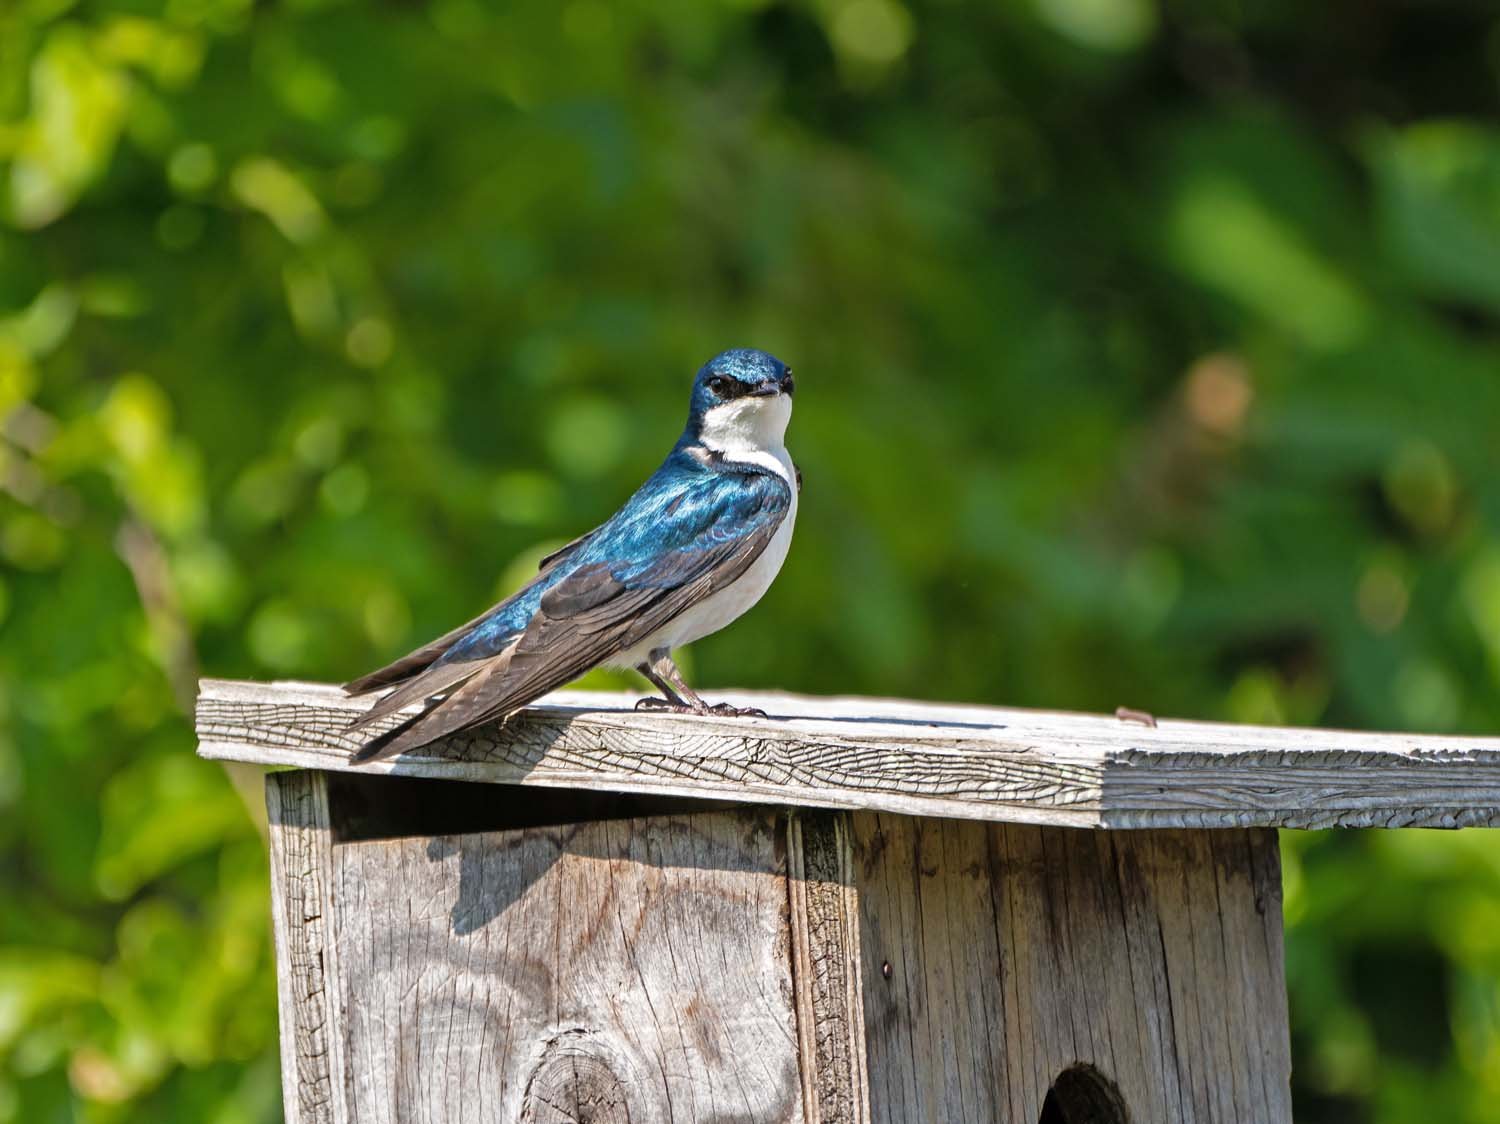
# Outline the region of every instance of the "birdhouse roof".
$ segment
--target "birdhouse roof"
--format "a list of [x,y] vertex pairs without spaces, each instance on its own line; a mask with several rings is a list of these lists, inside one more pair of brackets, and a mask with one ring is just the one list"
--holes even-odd
[[208,679],[201,683],[196,722],[201,757],[267,765],[815,807],[855,808],[908,814],[1114,829],[1175,827],[1488,826],[1500,823],[1500,738],[1281,728],[1162,719],[1155,727],[1111,716],[864,698],[731,692],[730,701],[763,708],[771,717],[708,717],[635,711],[633,695],[559,691],[501,724],[477,728],[389,761],[353,767],[348,756],[359,743],[345,728],[371,704],[327,685],[294,682],[260,683]]

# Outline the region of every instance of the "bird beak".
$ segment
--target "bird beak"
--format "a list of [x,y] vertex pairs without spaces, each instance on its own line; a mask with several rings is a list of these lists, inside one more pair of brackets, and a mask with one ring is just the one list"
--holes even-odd
[[779,395],[783,389],[778,381],[768,380],[757,384],[747,395],[754,397],[769,397]]

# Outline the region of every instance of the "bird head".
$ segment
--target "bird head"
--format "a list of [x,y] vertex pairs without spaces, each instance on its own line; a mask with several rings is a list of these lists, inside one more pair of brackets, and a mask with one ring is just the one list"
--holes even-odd
[[794,384],[790,367],[764,351],[742,348],[725,351],[708,361],[697,373],[692,392],[688,434],[706,447],[719,452],[740,448],[768,449],[782,445],[790,416]]

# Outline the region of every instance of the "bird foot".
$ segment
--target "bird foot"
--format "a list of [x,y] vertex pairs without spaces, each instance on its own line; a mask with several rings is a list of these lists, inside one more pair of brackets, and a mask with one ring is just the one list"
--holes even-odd
[[675,702],[659,697],[646,697],[638,700],[633,709],[640,711],[718,716],[725,717],[769,717],[764,710],[752,707],[739,708],[727,703],[721,703],[710,706],[706,705],[696,707],[685,703]]
[[708,712],[719,716],[736,717],[749,717],[768,718],[767,713],[763,709],[752,707],[736,707],[727,703],[719,703],[708,708]]
[[702,713],[693,707],[683,703],[675,702],[660,697],[645,697],[638,700],[634,707],[635,711],[649,711],[671,713]]

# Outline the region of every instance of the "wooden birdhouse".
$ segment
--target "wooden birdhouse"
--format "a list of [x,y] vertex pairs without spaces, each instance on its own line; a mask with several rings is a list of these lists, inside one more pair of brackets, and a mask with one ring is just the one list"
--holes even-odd
[[855,699],[746,696],[773,718],[703,718],[633,712],[628,697],[559,693],[500,727],[481,728],[378,766],[350,769],[347,724],[368,705],[327,686],[205,681],[196,716],[202,756],[272,765],[267,780],[286,1116],[293,1124],[479,1124],[811,1122],[1089,1124],[1290,1121],[1288,1022],[1283,972],[1277,827],[1491,825],[1500,809],[1500,741],[1166,723],[1155,729],[1105,717]]

